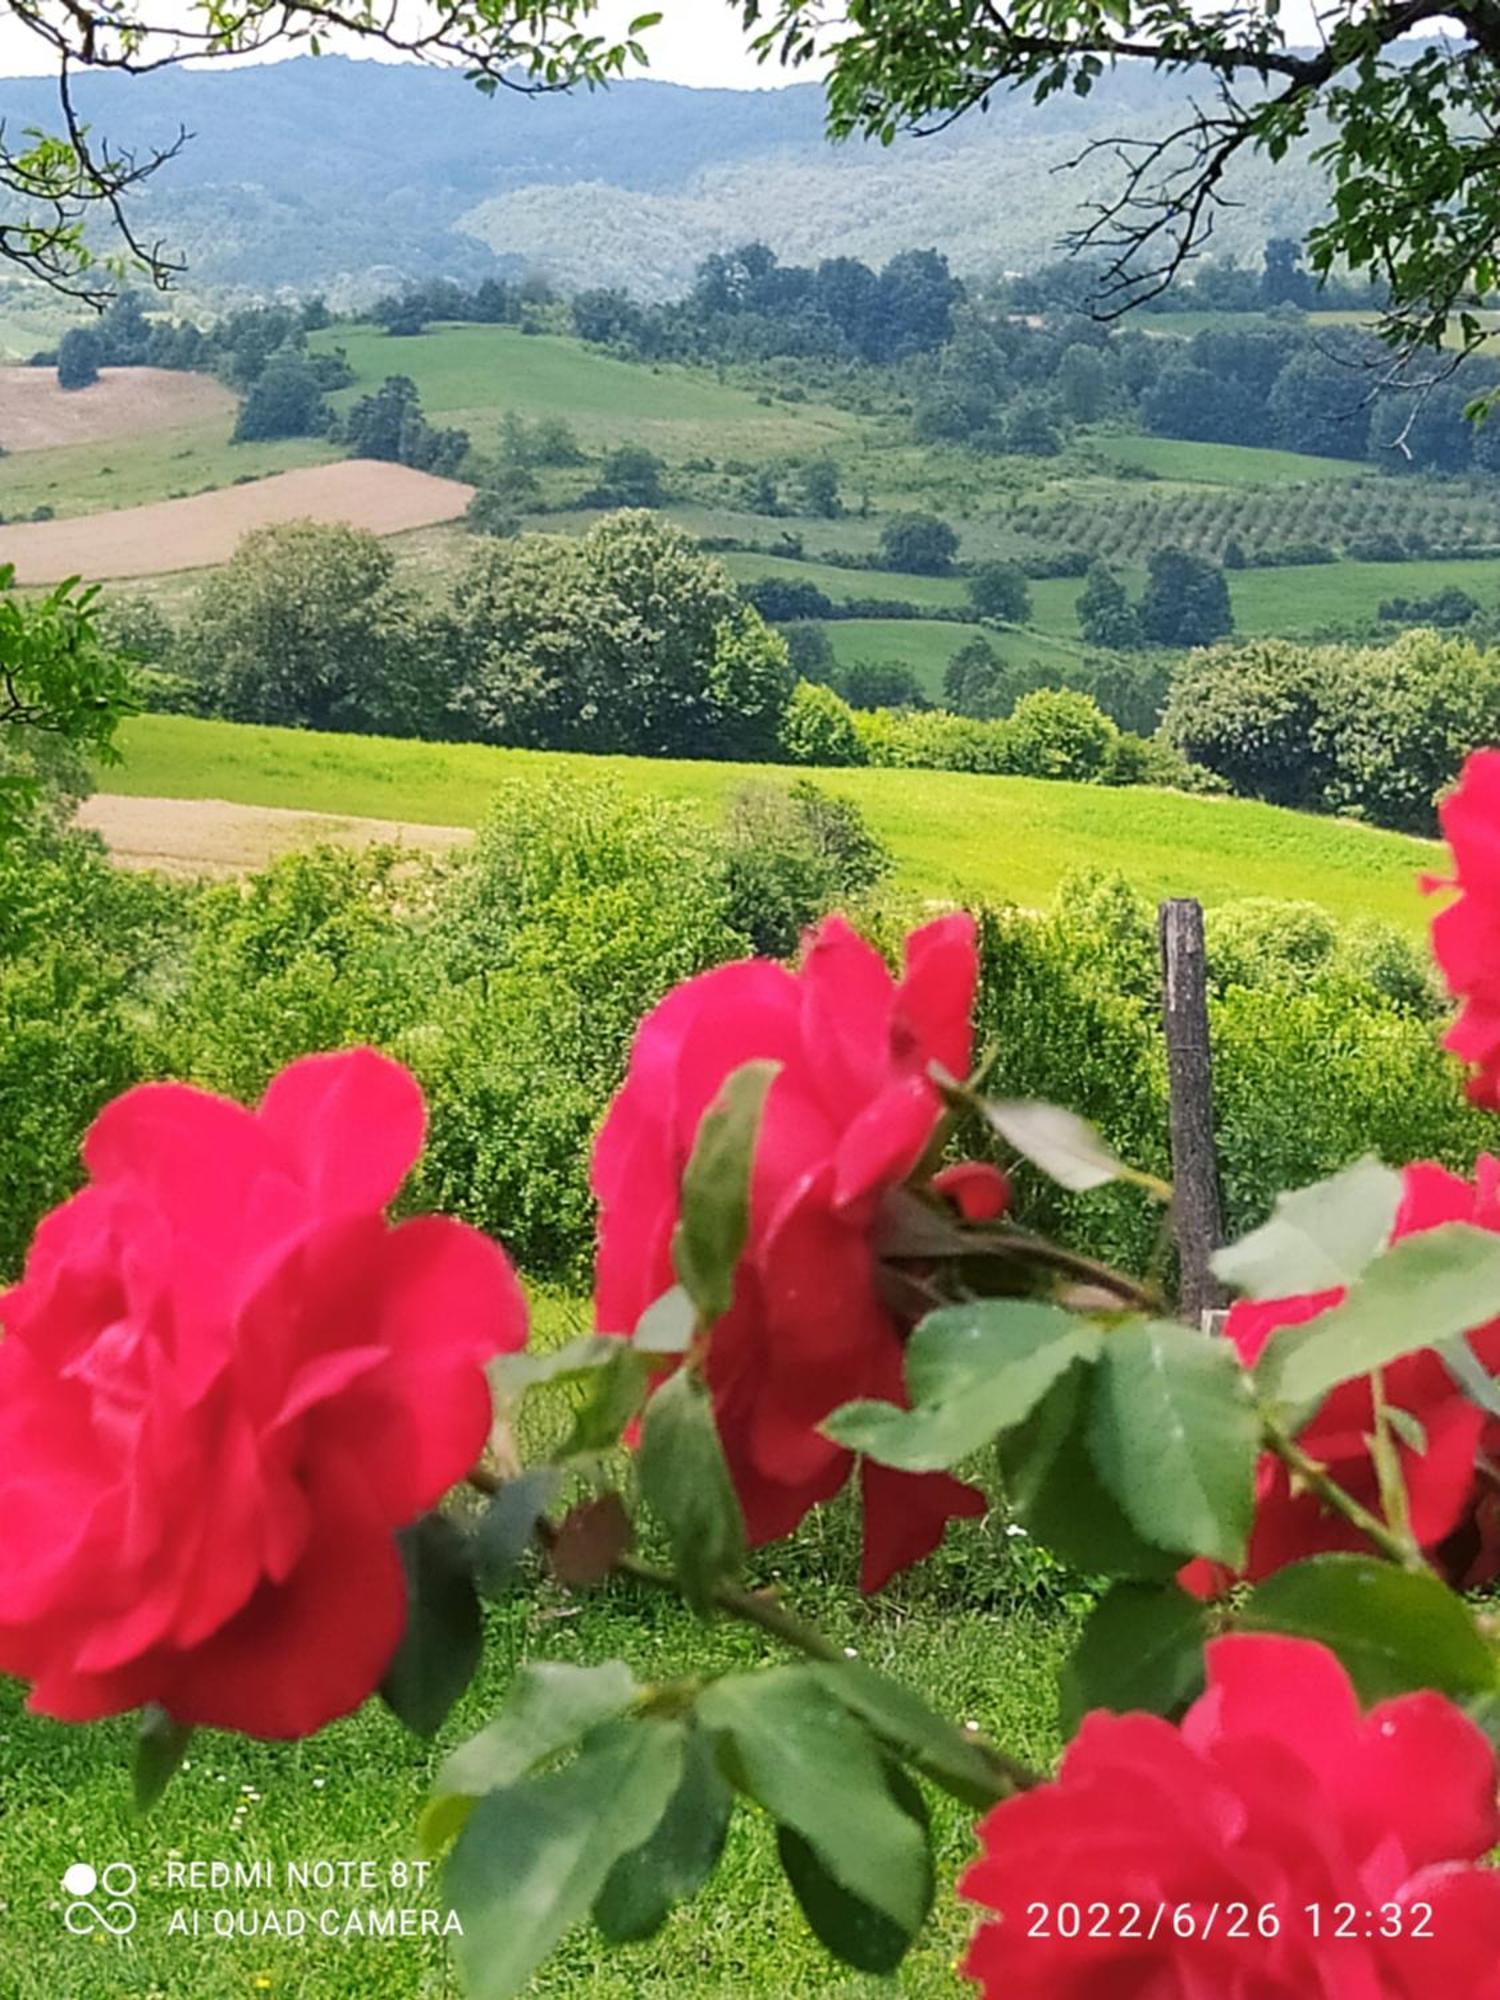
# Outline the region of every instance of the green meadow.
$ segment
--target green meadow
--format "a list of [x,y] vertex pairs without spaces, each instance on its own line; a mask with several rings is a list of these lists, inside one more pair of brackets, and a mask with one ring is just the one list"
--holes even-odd
[[[1437,845],[1343,821],[1294,813],[1255,802],[947,772],[862,769],[818,772],[817,782],[854,800],[897,856],[902,886],[921,896],[946,900],[974,894],[1037,907],[1066,875],[1083,867],[1120,871],[1151,897],[1194,894],[1209,904],[1252,895],[1313,900],[1337,915],[1376,915],[1416,931],[1426,921],[1416,877],[1438,859]],[[102,789],[147,796],[222,800],[344,815],[473,827],[505,784],[578,768],[613,779],[628,792],[678,800],[713,814],[737,788],[752,780],[787,782],[787,767],[603,757],[322,734],[153,714],[134,719],[121,731],[122,764],[99,774]]]
[[391,375],[406,375],[416,384],[427,415],[468,429],[477,445],[493,443],[502,413],[565,417],[588,449],[639,442],[673,459],[705,451],[763,457],[782,452],[816,453],[848,439],[858,431],[858,420],[826,405],[789,403],[721,383],[710,372],[668,364],[647,365],[616,359],[570,339],[547,334],[526,335],[512,326],[445,325],[416,336],[394,337],[375,327],[340,325],[314,336],[309,345],[320,349],[343,348],[357,380],[330,400],[341,409]]

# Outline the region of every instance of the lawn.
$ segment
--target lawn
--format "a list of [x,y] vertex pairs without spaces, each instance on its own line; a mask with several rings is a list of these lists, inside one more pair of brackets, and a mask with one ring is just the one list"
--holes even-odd
[[965,579],[955,576],[928,576],[890,571],[846,568],[838,565],[736,550],[718,558],[738,583],[772,579],[813,586],[837,603],[862,598],[903,601],[928,609],[964,608],[970,599]]
[[[1440,859],[1435,844],[1252,802],[944,772],[844,770],[818,773],[818,782],[855,800],[896,854],[903,886],[927,898],[985,895],[1035,907],[1046,901],[1062,877],[1082,867],[1119,870],[1151,897],[1194,894],[1209,904],[1252,895],[1314,900],[1338,915],[1376,915],[1416,930],[1426,921],[1415,877]],[[122,731],[123,764],[101,774],[102,788],[144,796],[211,799],[447,825],[476,825],[500,787],[524,777],[541,782],[563,772],[610,777],[631,792],[678,799],[715,814],[736,787],[753,778],[786,782],[788,771],[719,763],[578,756],[310,733],[155,714],[134,719]]]
[[1116,466],[1150,473],[1159,479],[1222,486],[1297,485],[1315,482],[1347,482],[1369,469],[1360,462],[1260,447],[1228,445],[1141,435],[1108,434],[1090,437],[1092,447]]
[[21,519],[46,504],[60,517],[96,513],[230,486],[240,480],[334,460],[343,454],[320,440],[298,439],[231,445],[226,422],[13,454],[0,459],[0,518]]
[[[0,1681],[0,1789],[5,1799],[0,1991],[9,2000],[365,2000],[455,2000],[460,1988],[439,1941],[214,1936],[213,1911],[299,1907],[342,1914],[363,1904],[435,1905],[433,1890],[386,1888],[393,1868],[416,1858],[415,1823],[439,1758],[493,1715],[522,1656],[590,1664],[620,1656],[644,1679],[755,1664],[777,1657],[760,1635],[724,1624],[702,1627],[680,1606],[622,1585],[581,1596],[545,1583],[491,1610],[484,1672],[432,1747],[405,1735],[377,1703],[301,1745],[271,1746],[204,1732],[155,1814],[143,1822],[129,1807],[130,1722],[75,1729],[26,1716],[15,1684]],[[853,1516],[842,1501],[812,1517],[793,1539],[755,1559],[754,1581],[779,1584],[802,1613],[872,1664],[897,1674],[953,1718],[975,1721],[1029,1763],[1046,1765],[1058,1749],[1055,1676],[1077,1614],[1053,1586],[1037,1597],[1035,1572],[996,1520],[957,1524],[944,1551],[875,1602],[847,1586],[855,1561]],[[846,2000],[896,1991],[917,2000],[958,2000],[967,1990],[951,1972],[970,1924],[952,1884],[973,1846],[969,1815],[942,1795],[931,1797],[940,1873],[936,1910],[894,1985],[845,1975],[809,1936],[780,1877],[770,1823],[741,1806],[722,1865],[698,1902],[677,1912],[653,1942],[619,1954],[586,1929],[571,1935],[530,1990],[548,2000],[622,2000],[669,1992],[686,2000]],[[127,1862],[137,1870],[139,1922],[128,1940],[70,1938],[62,1927],[61,1875],[77,1861]],[[271,1863],[276,1890],[196,1890],[166,1885],[168,1860]],[[320,1859],[374,1863],[382,1887],[367,1894],[285,1888],[285,1865]],[[537,1315],[544,1345],[577,1323],[579,1307],[553,1299]],[[165,1934],[177,1908],[201,1918],[200,1938]]]
[[1323,625],[1373,619],[1381,601],[1395,597],[1420,598],[1453,586],[1466,592],[1488,610],[1500,599],[1500,560],[1478,560],[1431,560],[1388,563],[1340,561],[1333,564],[1249,570],[1233,573],[1229,581],[1237,629],[1247,633],[1294,633]]
[[825,405],[785,403],[722,384],[708,370],[632,363],[596,352],[575,340],[549,335],[525,335],[511,327],[468,325],[441,326],[419,336],[393,337],[374,327],[340,325],[312,337],[313,348],[343,347],[358,380],[331,400],[341,410],[390,375],[406,375],[416,383],[427,415],[468,428],[477,445],[494,442],[502,412],[565,418],[588,449],[642,442],[671,460],[704,453],[766,457],[782,452],[814,454],[857,435],[859,420]]

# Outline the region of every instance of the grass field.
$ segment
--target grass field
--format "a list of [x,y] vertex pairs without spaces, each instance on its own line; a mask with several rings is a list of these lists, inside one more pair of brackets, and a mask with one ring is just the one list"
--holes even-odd
[[59,516],[95,513],[226,487],[239,480],[331,461],[342,454],[319,440],[299,439],[232,445],[227,421],[96,443],[16,453],[0,460],[0,516],[13,519],[29,515],[37,506],[50,505]]
[[1141,435],[1107,434],[1089,437],[1091,447],[1114,465],[1150,473],[1159,479],[1222,486],[1296,485],[1325,482],[1346,482],[1366,469],[1360,462],[1267,448],[1206,443]]
[[[1436,844],[1250,802],[952,773],[855,770],[818,773],[818,782],[855,800],[896,854],[904,886],[931,899],[982,895],[1034,906],[1044,902],[1063,876],[1082,867],[1120,870],[1150,896],[1195,895],[1210,904],[1250,895],[1311,899],[1339,915],[1377,915],[1417,930],[1426,920],[1415,877],[1440,859]],[[103,789],[142,796],[207,798],[442,825],[475,826],[504,784],[566,772],[609,777],[631,792],[678,799],[715,814],[735,788],[753,777],[786,782],[787,770],[700,762],[607,758],[325,735],[161,715],[136,718],[122,730],[123,764],[100,775]]]
[[[580,1595],[547,1584],[490,1610],[485,1670],[432,1747],[405,1734],[377,1703],[301,1745],[270,1746],[204,1732],[158,1809],[144,1822],[129,1807],[130,1722],[75,1729],[27,1716],[14,1683],[0,1682],[0,1794],[4,1795],[5,1870],[0,1882],[0,1991],[7,2000],[435,2000],[457,2000],[460,1988],[439,1941],[214,1936],[212,1912],[299,1906],[342,1914],[363,1904],[435,1906],[433,1889],[385,1888],[393,1866],[416,1858],[415,1823],[440,1757],[492,1716],[523,1656],[590,1664],[623,1657],[643,1680],[757,1664],[778,1656],[745,1627],[699,1625],[681,1606],[619,1586]],[[1058,1749],[1055,1676],[1076,1615],[1054,1591],[1040,1600],[999,1520],[957,1524],[944,1551],[873,1602],[847,1585],[855,1569],[854,1518],[842,1501],[810,1518],[793,1538],[754,1560],[754,1581],[775,1584],[829,1635],[918,1689],[954,1719],[974,1720],[1026,1761],[1045,1766]],[[722,1865],[699,1901],[677,1912],[654,1941],[624,1953],[607,1950],[589,1928],[572,1935],[529,1990],[541,2000],[634,2000],[656,1994],[699,2000],[845,2000],[897,1993],[919,2000],[959,2000],[967,1990],[950,1970],[970,1926],[952,1882],[973,1848],[970,1816],[939,1794],[931,1800],[940,1874],[935,1912],[895,1983],[865,1981],[836,1967],[807,1932],[780,1877],[769,1822],[742,1806]],[[137,1870],[139,1922],[128,1940],[70,1937],[63,1929],[62,1873],[77,1861],[127,1862]],[[279,1885],[273,1892],[168,1888],[167,1861],[269,1862]],[[318,1859],[374,1863],[383,1886],[372,1894],[285,1889],[285,1864]],[[538,1302],[536,1342],[547,1346],[581,1323],[582,1305],[553,1297]],[[165,1934],[175,1909],[199,1914],[200,1939]],[[961,1576],[966,1612],[952,1610]]]
[[759,401],[753,393],[722,384],[706,371],[631,363],[595,352],[576,341],[548,335],[524,335],[512,327],[442,326],[420,336],[393,338],[377,328],[338,326],[313,337],[311,346],[344,348],[358,380],[331,400],[341,409],[389,375],[406,374],[417,384],[427,415],[467,427],[477,445],[493,441],[502,414],[565,417],[587,448],[640,442],[673,459],[702,452],[763,457],[780,451],[816,453],[856,434],[859,420],[824,405]]

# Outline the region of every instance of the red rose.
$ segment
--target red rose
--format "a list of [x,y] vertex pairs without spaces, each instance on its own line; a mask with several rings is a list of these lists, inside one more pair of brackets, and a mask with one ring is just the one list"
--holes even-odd
[[[1500,1427],[1466,1395],[1436,1351],[1424,1348],[1393,1363],[1383,1373],[1384,1401],[1415,1419],[1420,1433],[1395,1439],[1409,1501],[1413,1534],[1455,1582],[1469,1588],[1500,1573],[1500,1492],[1488,1466],[1500,1451]],[[1332,1551],[1372,1552],[1358,1530],[1306,1491],[1293,1492],[1287,1467],[1267,1453],[1257,1468],[1256,1509],[1244,1576],[1253,1581],[1315,1554]],[[1382,1512],[1378,1476],[1368,1443],[1374,1428],[1374,1402],[1369,1378],[1358,1378],[1335,1387],[1297,1437],[1302,1448],[1327,1468],[1335,1482],[1373,1513]],[[1404,1193],[1392,1232],[1392,1241],[1454,1220],[1500,1230],[1500,1160],[1481,1156],[1474,1185],[1434,1164],[1420,1163],[1403,1170]],[[1247,1365],[1254,1364],[1276,1328],[1304,1322],[1339,1301],[1343,1292],[1334,1290],[1284,1299],[1234,1304],[1225,1328]],[[1470,1336],[1470,1346],[1490,1374],[1500,1373],[1500,1320]],[[1203,1594],[1228,1581],[1224,1572],[1202,1562],[1187,1566],[1182,1581]]]
[[978,1928],[963,1969],[989,2000],[1427,2000],[1495,2000],[1500,1994],[1500,1875],[1473,1866],[1500,1836],[1494,1757],[1482,1732],[1445,1698],[1425,1692],[1386,1702],[1363,1715],[1341,1665],[1326,1649],[1303,1640],[1242,1634],[1207,1647],[1208,1689],[1177,1728],[1156,1716],[1093,1714],[1085,1720],[1054,1781],[999,1805],[979,1828],[984,1854],[962,1877],[961,1892],[996,1915]]
[[1445,1039],[1445,1045],[1471,1068],[1470,1095],[1477,1103],[1500,1109],[1500,750],[1483,750],[1468,757],[1457,786],[1440,805],[1440,821],[1453,856],[1454,876],[1428,882],[1428,888],[1455,887],[1461,893],[1435,919],[1432,928],[1433,947],[1452,994],[1462,1002],[1460,1013]]
[[[907,938],[904,977],[896,983],[877,952],[836,917],[811,936],[799,972],[753,959],[720,968],[681,985],[641,1024],[628,1077],[603,1126],[593,1159],[593,1186],[601,1207],[595,1314],[601,1331],[629,1335],[646,1309],[673,1284],[671,1238],[678,1218],[681,1178],[702,1117],[730,1073],[754,1058],[781,1064],[767,1096],[753,1171],[749,1238],[738,1268],[732,1309],[713,1329],[707,1369],[721,1435],[752,1542],[778,1539],[845,1484],[854,1458],[818,1429],[833,1409],[862,1396],[901,1401],[903,1323],[884,1296],[873,1236],[881,1198],[907,1178],[923,1157],[943,1109],[929,1066],[962,1076],[971,1060],[970,1013],[977,973],[972,921],[961,914],[930,923]],[[983,1513],[983,1496],[943,1474],[901,1474],[867,1462],[862,1469],[865,1528],[862,1586],[869,1591],[937,1546],[948,1517]]]
[[21,1280],[0,1302],[0,1670],[32,1681],[31,1707],[64,1720],[87,1720],[157,1701],[179,1720],[283,1739],[305,1735],[356,1707],[376,1687],[404,1629],[406,1593],[394,1533],[436,1502],[480,1456],[492,1416],[483,1362],[525,1342],[525,1303],[500,1249],[467,1226],[435,1216],[391,1226],[382,1213],[421,1147],[425,1111],[414,1079],[368,1049],[296,1062],[273,1081],[257,1113],[185,1085],[145,1085],[104,1109],[83,1144],[89,1185],[40,1224]]

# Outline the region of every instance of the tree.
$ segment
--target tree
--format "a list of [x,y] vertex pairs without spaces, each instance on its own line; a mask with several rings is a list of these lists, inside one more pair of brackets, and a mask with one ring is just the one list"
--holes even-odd
[[451,659],[433,623],[422,619],[412,595],[395,581],[392,552],[373,535],[350,527],[306,521],[266,527],[246,536],[232,560],[204,586],[183,633],[183,653],[220,712],[235,720],[313,728],[407,735],[445,733]]
[[917,511],[896,515],[884,525],[880,538],[880,554],[884,567],[912,574],[943,575],[949,573],[959,550],[959,536],[948,523],[934,516]]
[[798,473],[798,486],[804,512],[826,519],[839,519],[844,511],[840,495],[839,471],[836,462],[826,457],[808,462]]
[[344,420],[344,437],[352,455],[387,460],[442,475],[452,475],[465,457],[470,443],[466,432],[456,429],[435,429],[424,420],[416,384],[406,376],[387,377],[378,391],[357,401]]
[[967,585],[970,602],[977,616],[1011,624],[1023,625],[1029,622],[1031,615],[1031,595],[1025,574],[1017,563],[995,560],[986,560],[977,564],[972,571]]
[[1063,441],[1054,404],[1048,396],[1035,394],[1020,395],[1006,408],[1001,426],[1001,441],[1006,452],[1035,457],[1054,457],[1062,451]]
[[232,441],[243,442],[290,437],[323,435],[329,428],[333,417],[325,400],[318,372],[294,349],[274,357],[253,383],[237,415]]
[[604,461],[599,496],[602,504],[616,507],[653,508],[661,505],[665,498],[662,476],[664,469],[663,461],[648,449],[638,445],[624,445],[611,452]]
[[1261,296],[1263,303],[1272,306],[1287,304],[1305,308],[1313,301],[1314,287],[1309,275],[1301,268],[1301,247],[1294,239],[1279,237],[1269,240],[1265,246]]
[[633,754],[762,758],[773,754],[793,677],[784,643],[742,599],[720,563],[702,554],[683,532],[640,511],[611,515],[580,537],[532,535],[477,551],[455,588],[455,626],[465,674],[460,709],[481,739],[511,744]]
[[72,327],[64,333],[58,345],[57,378],[59,387],[65,390],[77,390],[90,386],[99,379],[102,345],[97,331],[91,327]]
[[[1300,46],[1298,23],[1267,0],[1243,10],[1205,14],[1188,0],[1124,0],[1112,9],[1066,0],[1060,8],[1040,11],[1031,0],[935,5],[919,0],[856,8],[851,19],[816,0],[746,0],[744,11],[765,55],[824,67],[833,135],[893,138],[899,130],[940,125],[1027,88],[1038,102],[1069,87],[1087,94],[1107,70],[1132,63],[1203,76],[1203,90],[1188,87],[1175,129],[1141,139],[1102,137],[1080,149],[1092,166],[1104,159],[1119,175],[1070,241],[1099,262],[1096,307],[1111,317],[1163,292],[1213,229],[1224,173],[1239,157],[1259,153],[1275,161],[1316,130],[1319,162],[1332,185],[1326,220],[1312,230],[1307,245],[1312,275],[1321,279],[1341,265],[1386,281],[1381,331],[1397,348],[1438,347],[1455,317],[1467,345],[1483,335],[1466,302],[1492,289],[1492,247],[1500,233],[1500,184],[1485,146],[1471,143],[1500,95],[1500,35],[1482,7],[1446,13],[1442,0],[1338,0],[1320,16],[1317,46]],[[1287,267],[1276,250],[1271,283],[1285,288]]]
[[1139,611],[1141,631],[1147,642],[1170,645],[1205,645],[1233,630],[1233,619],[1226,577],[1221,567],[1206,558],[1170,546],[1154,552],[1148,561],[1148,580]]
[[945,704],[952,712],[977,719],[992,720],[1008,714],[1015,700],[1017,688],[1004,662],[986,638],[976,635],[953,655],[944,671],[943,692]]
[[921,683],[911,668],[894,662],[856,661],[842,670],[838,678],[838,690],[853,709],[868,710],[881,708],[914,710],[927,708],[929,704]]
[[1064,352],[1056,369],[1055,382],[1065,413],[1074,423],[1087,424],[1095,422],[1105,413],[1109,399],[1109,372],[1098,348],[1075,341]]
[[1096,560],[1090,566],[1077,601],[1077,613],[1081,634],[1088,644],[1111,650],[1127,650],[1140,644],[1142,635],[1139,614],[1130,603],[1125,586],[1110,568]]
[[1293,356],[1277,375],[1267,406],[1275,441],[1287,449],[1328,456],[1363,458],[1369,444],[1371,413],[1366,388],[1355,369],[1311,348]]
[[88,762],[118,762],[113,740],[120,720],[139,706],[134,677],[124,651],[101,628],[96,615],[97,587],[80,591],[74,578],[39,598],[16,592],[14,565],[0,564],[0,835],[12,832],[48,790],[74,800],[88,791]]

